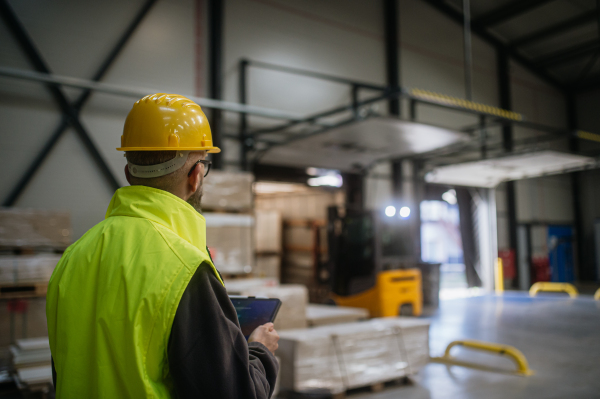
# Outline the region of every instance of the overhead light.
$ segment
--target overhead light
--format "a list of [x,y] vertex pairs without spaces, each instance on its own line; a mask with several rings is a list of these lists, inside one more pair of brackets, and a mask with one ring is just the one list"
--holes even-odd
[[453,188],[442,194],[442,199],[451,205],[455,205],[457,202],[456,192]]
[[313,187],[320,186],[341,187],[343,184],[343,180],[341,175],[337,174],[328,175],[311,178],[308,179],[308,185]]
[[408,218],[410,214],[410,208],[405,206],[405,207],[400,208],[400,209],[399,213],[400,217],[404,218]]
[[385,208],[385,215],[389,217],[393,217],[396,213],[396,209],[395,207],[390,205]]

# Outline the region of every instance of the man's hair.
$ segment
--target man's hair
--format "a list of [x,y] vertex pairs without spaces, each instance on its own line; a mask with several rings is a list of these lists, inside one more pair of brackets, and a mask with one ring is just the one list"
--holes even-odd
[[[143,185],[171,192],[176,186],[183,176],[188,174],[189,168],[185,168],[189,162],[189,158],[185,165],[179,169],[167,175],[158,177],[148,178],[141,178],[130,175],[130,180],[132,185]],[[160,164],[175,158],[177,151],[128,151],[124,153],[127,161],[132,164],[143,166]]]

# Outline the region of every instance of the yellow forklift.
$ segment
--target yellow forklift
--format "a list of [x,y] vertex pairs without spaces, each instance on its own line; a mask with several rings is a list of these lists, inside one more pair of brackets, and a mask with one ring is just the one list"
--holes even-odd
[[386,317],[402,315],[421,316],[423,304],[422,289],[422,277],[414,253],[413,240],[408,219],[387,217],[370,211],[346,209],[342,214],[337,207],[329,207],[328,212],[328,247],[329,253],[328,272],[331,289],[331,299],[338,305],[364,308],[369,310],[371,317]]

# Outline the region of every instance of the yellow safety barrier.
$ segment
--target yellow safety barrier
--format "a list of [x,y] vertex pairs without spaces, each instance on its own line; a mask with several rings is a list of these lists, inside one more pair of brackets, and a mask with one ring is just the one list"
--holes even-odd
[[495,272],[495,290],[497,294],[500,294],[504,292],[504,286],[503,267],[503,263],[502,258],[498,258],[496,263]]
[[494,116],[517,121],[522,121],[523,117],[521,114],[511,111],[487,105],[449,96],[420,89],[411,89],[409,94],[413,97],[428,101],[476,111]]
[[[530,369],[526,358],[519,350],[511,346],[474,340],[458,340],[450,343],[447,347],[443,357],[435,357],[430,359],[432,362],[478,369],[488,371],[514,374],[524,376],[530,376],[535,373]],[[507,370],[479,364],[457,360],[457,359],[450,355],[450,350],[456,346],[462,346],[466,348],[494,353],[503,356],[507,356],[513,360],[517,366],[517,370]]]
[[595,292],[594,299],[596,300],[600,300],[600,288]]
[[567,292],[572,299],[578,296],[578,291],[572,284],[568,283],[544,282],[538,282],[533,284],[529,292],[530,296],[536,296],[537,293],[541,291],[554,292]]

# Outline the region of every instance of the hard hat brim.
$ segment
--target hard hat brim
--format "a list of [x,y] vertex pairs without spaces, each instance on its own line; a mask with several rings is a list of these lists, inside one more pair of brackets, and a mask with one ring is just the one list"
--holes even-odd
[[177,148],[171,147],[120,147],[115,150],[122,151],[206,151],[209,153],[219,153],[222,151],[217,147],[175,147]]

